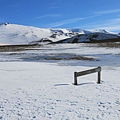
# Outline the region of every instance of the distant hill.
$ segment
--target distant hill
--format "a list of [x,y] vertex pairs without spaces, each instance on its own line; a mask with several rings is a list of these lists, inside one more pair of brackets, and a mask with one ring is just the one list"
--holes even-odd
[[35,44],[58,43],[73,43],[90,42],[96,42],[103,41],[107,42],[108,41],[112,41],[119,40],[120,38],[120,34],[117,34],[109,32],[105,30],[97,30],[91,31],[79,29],[65,29],[57,28],[53,29],[43,28],[39,28],[30,26],[26,26],[14,24],[5,23],[1,23],[0,26],[0,45],[14,45],[31,44]]

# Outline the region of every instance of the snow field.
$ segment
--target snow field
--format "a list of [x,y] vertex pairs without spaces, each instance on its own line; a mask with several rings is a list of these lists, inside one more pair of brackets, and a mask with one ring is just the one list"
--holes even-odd
[[[0,64],[0,120],[74,120],[72,119],[79,120],[88,120],[86,119],[95,120],[119,120],[120,116],[120,78],[119,49],[113,49],[97,48],[93,47],[89,48],[82,45],[76,45],[78,44],[71,45],[67,45],[47,46],[50,48],[47,50],[43,50],[40,52],[51,53],[64,53],[66,52],[87,55],[93,56],[100,61],[63,61],[65,60],[59,61],[46,61],[42,60],[34,62],[34,60],[30,61],[22,61],[19,57],[13,56],[9,56],[9,53],[1,53],[2,61]],[[78,86],[73,86],[73,73],[76,71],[80,71],[90,69],[98,66],[102,66],[102,74],[101,78],[102,78],[101,84],[97,84],[97,73],[92,74],[84,76],[78,78]],[[36,53],[39,55],[39,50],[31,51],[25,51],[26,55]],[[6,63],[6,56],[10,58],[8,60]],[[15,63],[14,58],[16,61]]]
[[[119,88],[120,82],[118,81],[119,77],[119,72],[120,68],[115,70],[114,77],[110,76],[114,70],[102,70],[102,84],[98,85],[96,82],[96,74],[85,76],[78,79],[79,86],[75,86],[72,84],[73,80],[73,71],[79,68],[77,67],[69,67],[67,66],[63,67],[57,66],[53,64],[35,63],[25,63],[27,62],[19,63],[20,62],[12,63],[7,63],[0,63],[2,67],[2,74],[0,88],[0,92],[1,96],[0,101],[0,114],[2,119],[5,120],[11,119],[13,120],[17,119],[21,119],[25,120],[34,119],[38,120],[43,119],[47,120],[52,119],[71,119],[69,120],[76,119],[98,119],[105,120],[114,119],[119,120],[119,115],[120,111],[119,106],[120,106],[119,97],[120,90]],[[80,66],[82,70],[89,67],[83,67]],[[46,76],[46,70],[49,71]]]

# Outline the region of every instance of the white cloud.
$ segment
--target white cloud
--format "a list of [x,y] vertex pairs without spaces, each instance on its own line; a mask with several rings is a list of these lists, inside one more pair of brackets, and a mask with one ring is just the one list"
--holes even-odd
[[95,12],[96,15],[102,15],[107,14],[116,13],[120,12],[120,9],[112,9],[114,10],[110,10],[98,11]]
[[47,15],[43,15],[35,18],[35,19],[39,19],[51,17],[59,17],[63,15],[59,14],[45,14]]
[[96,17],[96,15],[93,16],[85,17],[80,18],[82,17],[78,18],[76,18],[68,19],[60,21],[53,23],[49,24],[49,27],[57,27],[68,24],[75,23],[79,21],[91,18]]
[[101,28],[102,30],[102,28],[112,31],[120,31],[120,18],[115,19],[106,21],[107,22],[102,25],[98,27]]
[[120,31],[120,18],[116,18],[116,19],[105,20],[101,21],[94,23],[96,22],[88,24],[87,24],[83,26],[82,27],[82,28],[87,29],[105,29],[111,31]]
[[68,24],[77,22],[77,21],[85,19],[83,18],[72,18],[74,19],[70,19],[64,20],[50,24],[49,25],[49,26],[54,27],[56,27]]
[[50,7],[51,9],[55,9],[60,8],[63,3],[65,0],[55,0],[55,1],[50,3]]
[[[120,31],[120,18],[115,18],[117,19],[113,18],[115,19],[101,20],[103,19],[98,20],[100,21],[90,22],[92,20],[88,21],[91,23],[87,23],[83,25],[79,26],[77,26],[77,28],[79,27],[85,29],[106,29],[112,31]],[[106,14],[107,16],[107,14],[118,13],[120,12],[120,9],[116,9],[112,10],[102,11],[97,11],[91,16],[86,17],[82,17],[67,19],[56,22],[49,24],[48,24],[43,27],[47,26],[45,27],[59,27],[70,24],[77,23],[83,20],[87,20],[88,18],[88,20],[92,18],[99,17]],[[44,15],[37,18],[35,19],[38,19],[50,17],[59,17],[63,15],[57,14],[46,14],[48,15]]]

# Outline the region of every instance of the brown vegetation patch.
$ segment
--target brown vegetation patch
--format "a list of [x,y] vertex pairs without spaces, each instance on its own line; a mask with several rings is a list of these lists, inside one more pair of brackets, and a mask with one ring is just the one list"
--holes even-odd
[[24,55],[20,55],[20,59],[27,61],[35,61],[48,60],[52,60],[56,61],[65,60],[67,61],[72,60],[83,60],[92,61],[97,60],[91,57],[88,57],[75,54],[69,53],[59,53],[57,54],[43,54],[45,55],[39,54],[38,56],[38,54]]
[[44,57],[41,58],[44,58],[46,60],[84,60],[93,61],[94,59],[94,58],[82,56],[81,55],[71,54],[64,53],[60,54],[52,54],[48,56]]
[[115,48],[120,48],[120,42],[107,42],[105,43],[91,43],[87,44],[87,46],[96,47],[102,47]]
[[28,48],[35,48],[40,47],[40,45],[34,44],[30,45],[8,45],[0,46],[0,52],[8,52],[19,51],[23,51],[27,49]]

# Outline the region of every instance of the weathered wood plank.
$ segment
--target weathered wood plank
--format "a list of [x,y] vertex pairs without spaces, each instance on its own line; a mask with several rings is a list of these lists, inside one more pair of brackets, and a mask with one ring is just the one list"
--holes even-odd
[[96,68],[84,71],[79,72],[78,71],[76,75],[78,76],[76,77],[81,76],[93,73],[98,72],[102,71],[101,70],[101,67],[97,67],[99,68]]
[[96,68],[84,71],[78,72],[74,72],[74,85],[77,85],[77,77],[85,75],[90,74],[97,72],[98,72],[98,82],[96,83],[100,84],[101,76],[101,67],[98,67]]
[[74,85],[77,85],[77,72],[74,72]]
[[100,84],[101,76],[101,71],[99,71],[98,74],[98,82],[96,83]]

